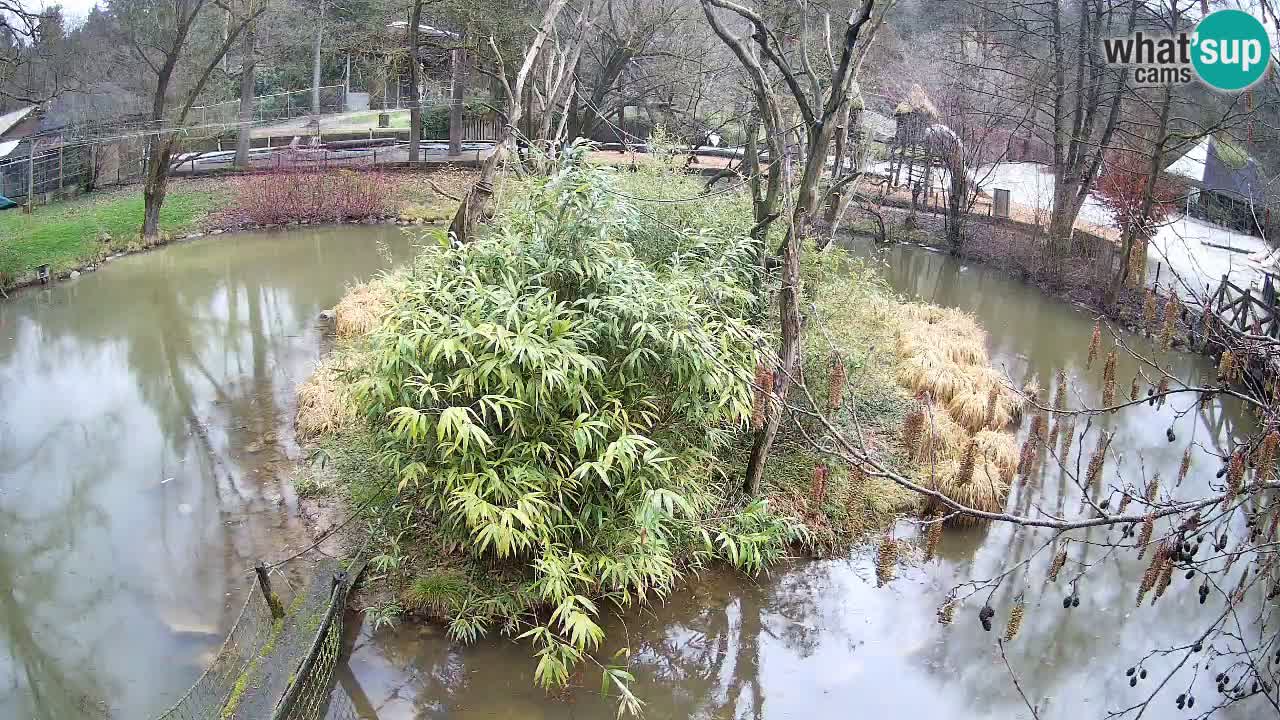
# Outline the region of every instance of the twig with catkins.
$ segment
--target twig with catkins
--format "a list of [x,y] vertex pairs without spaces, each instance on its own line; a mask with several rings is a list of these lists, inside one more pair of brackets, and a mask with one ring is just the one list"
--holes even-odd
[[1143,327],[1149,335],[1154,335],[1156,324],[1157,302],[1157,295],[1154,288],[1148,288],[1145,294],[1143,310]]
[[1100,478],[1105,462],[1105,457],[1113,435],[1106,431],[1102,431],[1099,436],[1098,442],[1087,469],[1086,482],[1089,487],[1094,487]]
[[1088,354],[1086,364],[1086,369],[1090,369],[1099,352],[1101,340],[1101,326],[1100,322],[1096,322],[1093,331],[1091,339],[1088,346]]
[[1018,634],[1023,620],[1025,609],[1024,593],[1020,591],[1015,598],[1009,621],[1006,627],[1006,632],[1004,638],[1006,642],[1014,640]]
[[1167,352],[1171,347],[1181,309],[1181,303],[1172,287],[1164,307],[1164,321],[1160,341],[1160,347],[1161,351]]
[[1117,355],[1114,350],[1107,355],[1104,365],[1103,377],[1104,385],[1102,399],[1102,403],[1104,407],[1110,406],[1114,405],[1116,397],[1116,375]]

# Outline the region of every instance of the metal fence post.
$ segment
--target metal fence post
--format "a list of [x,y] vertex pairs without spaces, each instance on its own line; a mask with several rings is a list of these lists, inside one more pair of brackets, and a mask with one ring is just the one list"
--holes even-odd
[[27,214],[33,213],[34,208],[34,187],[35,189],[34,173],[35,145],[33,141],[31,147],[28,162],[28,181],[27,204]]

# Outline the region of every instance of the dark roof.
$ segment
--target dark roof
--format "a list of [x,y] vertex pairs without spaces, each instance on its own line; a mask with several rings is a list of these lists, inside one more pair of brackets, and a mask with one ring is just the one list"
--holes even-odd
[[1245,154],[1243,166],[1234,167],[1225,160],[1223,155],[1232,154],[1244,155],[1238,151],[1234,153],[1229,149],[1220,150],[1220,141],[1215,140],[1210,144],[1206,158],[1202,190],[1232,195],[1240,199],[1256,199],[1262,197],[1265,187],[1258,163],[1251,157]]

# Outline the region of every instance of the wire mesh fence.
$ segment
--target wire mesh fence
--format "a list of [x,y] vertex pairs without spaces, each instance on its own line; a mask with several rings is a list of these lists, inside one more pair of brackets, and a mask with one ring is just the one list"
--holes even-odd
[[[320,86],[317,97],[312,88],[255,96],[252,123],[275,122],[313,114],[321,114],[337,113],[346,110],[346,91],[343,85]],[[240,124],[240,101],[237,99],[204,106],[195,106],[189,111],[184,125],[202,128],[212,134],[213,129]]]
[[[344,572],[337,560],[325,557],[303,571],[311,573],[311,581],[296,588],[288,605],[284,607],[268,586],[254,584],[213,662],[186,692],[154,720],[323,720],[327,717],[358,718],[348,697],[345,703],[331,703],[336,668],[341,659],[343,617],[352,580],[359,572]],[[307,564],[311,558],[305,558],[294,563]]]
[[248,680],[252,667],[270,640],[275,628],[275,622],[263,594],[251,587],[240,613],[210,666],[174,704],[158,716],[156,720],[208,720],[221,717],[228,703],[237,702],[236,687],[242,693],[247,691]]
[[91,149],[83,144],[41,151],[37,149],[35,153],[0,161],[0,195],[23,205],[32,197],[37,204],[43,203],[47,196],[63,192],[76,191],[87,186],[92,179]]

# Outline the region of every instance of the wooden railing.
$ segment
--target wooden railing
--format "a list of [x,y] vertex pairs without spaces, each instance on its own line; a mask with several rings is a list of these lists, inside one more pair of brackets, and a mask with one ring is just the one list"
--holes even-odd
[[1266,275],[1263,287],[1259,290],[1243,289],[1233,283],[1224,275],[1220,285],[1211,298],[1210,307],[1225,326],[1241,333],[1280,339],[1280,309],[1277,302],[1277,290],[1272,275]]

